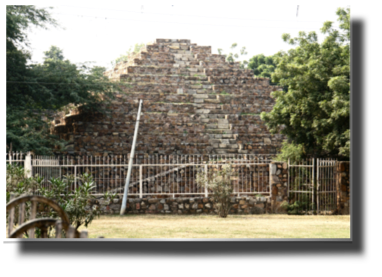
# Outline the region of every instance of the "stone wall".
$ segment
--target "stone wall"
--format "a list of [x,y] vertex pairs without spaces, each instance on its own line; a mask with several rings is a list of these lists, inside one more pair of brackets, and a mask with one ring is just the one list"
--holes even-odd
[[104,116],[74,112],[66,115],[62,114],[55,119],[53,133],[57,134],[68,141],[66,152],[70,154],[83,154],[97,156],[126,154],[130,151],[138,107],[138,98],[143,100],[142,112],[136,151],[142,154],[276,154],[284,137],[270,134],[260,116],[260,112],[270,112],[274,104],[274,99],[270,96],[271,92],[282,88],[275,86],[271,86],[268,79],[254,78],[251,70],[241,69],[239,63],[227,63],[224,55],[211,54],[211,46],[199,46],[186,40],[157,39],[155,43],[147,46],[130,61],[117,64],[114,69],[104,73],[112,80],[124,82],[123,86],[115,93],[115,99]]
[[[183,198],[129,198],[126,207],[126,214],[216,214],[216,208],[213,197],[185,197]],[[231,200],[232,206],[230,214],[262,214],[271,212],[269,197],[232,197]],[[122,195],[120,195],[110,203],[101,196],[94,200],[94,204],[101,210],[102,214],[119,214],[120,212],[122,200]]]
[[337,198],[337,205],[338,213],[341,214],[345,215],[346,214],[350,214],[350,163],[348,162],[338,162],[337,167],[337,191],[338,189]]
[[288,200],[288,167],[287,163],[281,162],[272,162],[270,165],[270,175],[271,195],[270,199],[271,203],[271,208],[272,212],[279,213],[285,213],[286,211],[280,207],[281,203]]

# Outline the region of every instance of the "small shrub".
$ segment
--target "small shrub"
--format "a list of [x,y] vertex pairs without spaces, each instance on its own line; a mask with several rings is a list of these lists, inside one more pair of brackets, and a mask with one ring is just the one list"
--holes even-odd
[[196,181],[199,185],[208,189],[212,190],[214,200],[216,203],[217,210],[220,217],[225,218],[227,217],[232,205],[230,199],[231,201],[231,195],[233,192],[233,188],[232,177],[237,175],[234,170],[230,164],[225,164],[227,165],[222,165],[220,170],[214,170],[209,174],[205,174],[203,166],[197,174]]
[[[23,195],[32,195],[37,193],[43,196],[53,200],[66,212],[69,218],[69,223],[77,229],[83,225],[86,227],[91,223],[94,218],[99,217],[100,212],[92,202],[95,197],[91,195],[91,191],[95,186],[94,181],[91,175],[86,173],[78,177],[78,186],[75,190],[71,191],[70,188],[74,181],[74,175],[67,175],[62,178],[51,178],[49,181],[50,185],[48,189],[43,183],[43,178],[37,175],[26,179],[24,169],[13,165],[7,165],[7,180],[6,184],[7,196],[7,203],[10,199],[10,194],[12,194],[16,197]],[[47,205],[41,205],[40,209],[37,210],[36,218],[46,217],[57,218],[58,214],[53,209],[47,209]],[[30,203],[26,202],[26,218],[29,218],[30,208]],[[18,209],[16,209],[15,214],[17,213]],[[110,195],[110,197],[116,197],[111,195]],[[37,232],[37,238],[39,233]]]
[[109,203],[110,205],[113,201],[115,197],[116,199],[117,194],[116,193],[112,193],[108,191],[104,193],[104,199],[109,201]]

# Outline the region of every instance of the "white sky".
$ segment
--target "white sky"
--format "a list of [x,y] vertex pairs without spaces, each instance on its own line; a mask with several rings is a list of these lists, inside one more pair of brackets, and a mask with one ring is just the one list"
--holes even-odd
[[[272,55],[281,50],[286,50],[291,47],[282,41],[281,36],[284,32],[296,36],[299,31],[319,31],[325,21],[330,20],[336,23],[337,17],[335,13],[338,7],[347,7],[346,1],[330,1],[329,3],[317,4],[313,2],[300,3],[298,16],[296,16],[297,3],[290,1],[277,2],[239,1],[131,1],[115,4],[104,1],[100,3],[67,1],[54,3],[52,14],[58,21],[62,28],[52,28],[48,30],[34,29],[28,34],[32,52],[32,62],[42,62],[43,52],[49,49],[52,44],[62,49],[65,57],[75,63],[91,61],[100,66],[110,67],[110,62],[126,52],[128,48],[136,43],[146,43],[159,38],[173,38],[190,39],[192,43],[205,46],[212,46],[213,53],[217,53],[218,48],[224,49],[224,53],[228,53],[230,47],[235,41],[238,45],[236,52],[244,45],[247,49],[248,55],[243,58],[247,59],[258,54]],[[37,5],[42,8],[47,5]]]

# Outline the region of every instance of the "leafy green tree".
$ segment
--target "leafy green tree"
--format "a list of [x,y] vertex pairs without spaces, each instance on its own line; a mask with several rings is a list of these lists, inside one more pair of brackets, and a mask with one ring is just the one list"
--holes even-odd
[[64,60],[63,51],[59,48],[56,46],[51,46],[51,48],[47,51],[44,52],[44,60],[48,60],[48,59],[56,61],[58,60],[62,61]]
[[257,77],[262,77],[271,78],[271,75],[274,71],[276,67],[273,56],[267,56],[267,57],[262,54],[261,54],[254,56],[249,60],[248,64],[248,68],[252,69],[254,71],[254,75]]
[[220,217],[226,218],[232,206],[231,200],[231,196],[233,192],[233,181],[232,179],[238,175],[234,168],[233,168],[231,164],[224,164],[219,168],[206,175],[203,168],[200,168],[200,171],[197,173],[196,180],[199,186],[212,190],[216,209]]
[[[17,197],[24,195],[33,195],[38,191],[40,195],[55,201],[67,214],[71,225],[77,229],[83,225],[86,227],[96,218],[100,216],[100,211],[94,201],[95,197],[91,194],[91,190],[95,188],[95,182],[91,174],[85,173],[77,177],[77,188],[71,191],[69,188],[74,184],[74,175],[66,175],[61,178],[50,178],[48,188],[44,182],[44,178],[38,175],[29,178],[25,177],[24,168],[15,165],[7,164],[6,175],[6,182],[7,202],[10,201],[10,195]],[[36,218],[55,218],[59,217],[56,211],[49,209],[43,209],[37,211]],[[27,203],[26,210],[26,219],[30,214],[30,203]],[[109,198],[113,199],[116,195],[108,194]]]
[[[288,143],[284,144],[282,151],[283,156],[300,155],[290,150],[302,151],[304,156],[315,157],[331,157],[348,158],[350,154],[350,27],[350,10],[339,8],[337,13],[340,26],[339,30],[332,28],[332,22],[325,22],[321,30],[326,36],[324,41],[320,44],[317,40],[317,36],[315,32],[306,33],[301,31],[298,37],[292,38],[287,34],[283,34],[283,40],[297,47],[288,51],[278,53],[274,58],[277,66],[272,76],[272,81],[288,87],[288,91],[276,91],[271,94],[276,100],[273,110],[268,113],[263,112],[261,116],[272,133],[280,132],[288,137]],[[287,146],[292,143],[294,147]]]
[[[233,50],[235,50],[236,49],[238,45],[237,43],[233,43],[230,48],[233,51],[233,52],[228,53],[226,56],[226,61],[230,63],[233,63],[242,56],[244,56],[248,54],[246,50],[246,47],[243,47],[239,50],[240,51],[235,53]],[[248,61],[244,60],[240,62],[240,67],[243,69],[247,67]],[[216,49],[218,50],[219,55],[223,55],[223,50],[220,48]]]
[[13,150],[20,151],[33,151],[37,154],[50,154],[55,146],[63,144],[57,137],[50,134],[50,123],[55,112],[70,104],[89,112],[100,111],[100,104],[106,99],[112,98],[111,85],[106,79],[99,75],[99,69],[92,70],[87,64],[76,65],[65,60],[61,49],[54,46],[45,52],[45,59],[43,64],[27,64],[30,60],[30,54],[26,49],[28,43],[26,31],[29,27],[34,26],[45,28],[49,25],[57,26],[55,20],[51,18],[47,9],[39,9],[33,6],[7,6],[7,40],[7,70],[6,108],[7,116],[6,120],[7,134],[7,145],[12,144]]
[[140,50],[144,48],[145,46],[145,44],[143,43],[140,44],[138,43],[133,46],[130,46],[128,50],[127,52],[126,50],[126,54],[123,54],[119,57],[110,63],[114,66],[119,63],[123,61],[127,61],[132,58],[132,57],[140,52]]

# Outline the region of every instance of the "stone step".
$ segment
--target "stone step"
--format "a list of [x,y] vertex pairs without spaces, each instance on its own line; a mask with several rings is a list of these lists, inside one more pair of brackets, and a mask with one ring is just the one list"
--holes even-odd
[[[208,105],[214,105],[218,104],[220,105],[221,103],[219,99],[200,98],[194,98],[193,102],[195,103]],[[202,105],[201,107],[203,107]]]
[[177,75],[167,75],[145,74],[125,74],[121,76],[121,80],[125,80],[129,82],[134,82],[132,81],[141,82],[159,82],[164,80],[169,83],[174,82],[178,82],[182,81],[186,83],[186,84],[195,85],[207,85],[211,86],[211,83],[208,82],[206,77],[197,73],[192,73],[188,75],[181,75],[183,74]]
[[194,95],[199,94],[207,94],[211,97],[208,98],[215,99],[216,99],[216,94],[211,90],[210,89],[197,87],[197,88],[190,89],[186,89],[186,94]]
[[217,154],[235,154],[239,153],[240,150],[232,149],[214,149],[213,152]]
[[127,73],[132,74],[141,74],[145,75],[147,74],[164,75],[173,74],[171,75],[176,75],[187,74],[185,75],[194,74],[199,74],[203,76],[206,76],[203,69],[201,68],[194,68],[191,70],[188,68],[174,68],[172,67],[168,68],[156,67],[152,67],[146,66],[148,67],[140,66],[128,66],[125,73],[122,73],[125,74]]
[[236,137],[232,134],[213,134],[209,133],[208,135],[209,139],[233,139]]
[[162,44],[166,45],[164,44],[175,43],[184,43],[188,45],[192,44],[191,43],[191,40],[187,39],[166,39],[158,38],[155,40],[155,44]]
[[231,130],[230,128],[231,128],[230,124],[208,124],[205,126],[209,129],[213,129],[218,130],[226,129]]
[[[192,89],[211,89],[212,87],[212,85],[206,85],[199,83],[197,84],[188,84],[188,86]],[[196,81],[195,83],[197,83]]]
[[[135,76],[145,77],[149,76],[162,77],[185,77],[183,78],[197,77],[201,78],[206,81],[207,81],[207,76],[205,76],[202,72],[198,71],[200,72],[181,71],[183,72],[169,72],[168,74],[148,73],[134,73]],[[129,73],[128,76],[132,75],[133,74]],[[125,74],[120,74],[123,75],[127,75]]]
[[225,144],[219,143],[217,144],[210,144],[216,149],[239,149],[239,145],[237,144]]
[[176,67],[175,65],[183,66],[187,67],[194,66],[199,66],[198,62],[197,61],[189,60],[176,60],[174,59],[172,63],[174,64],[174,67]]
[[194,55],[192,54],[173,54],[174,56],[175,61],[194,61],[195,59]]
[[207,114],[203,115],[205,117],[203,118],[214,119],[224,119],[227,117],[223,114]]
[[232,134],[232,130],[228,129],[205,129],[205,132],[209,134]]
[[203,86],[204,89],[204,86],[208,86],[212,91],[212,84],[209,82],[208,82],[206,78],[193,76],[187,77],[185,75],[184,79],[186,84],[191,85]]
[[[173,62],[172,67],[179,68],[185,68],[189,70],[190,71],[196,71],[194,72],[201,70],[199,71],[203,71],[203,66],[202,66],[191,64],[191,62],[183,62],[181,63],[174,63]],[[197,69],[199,70],[194,70]]]
[[177,54],[188,55],[194,55],[191,51],[184,49],[170,49],[172,50],[171,53],[175,55]]
[[216,144],[227,144],[225,145],[232,144],[230,145],[235,144],[238,142],[234,139],[225,139],[221,138],[223,139],[212,139],[208,140],[211,142],[209,143]]
[[206,123],[214,123],[223,124],[227,124],[229,123],[228,120],[224,119],[210,118],[203,118],[202,117],[201,122]]

